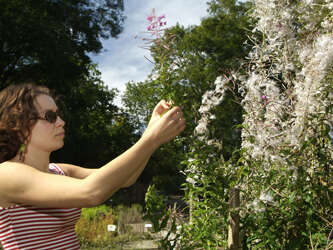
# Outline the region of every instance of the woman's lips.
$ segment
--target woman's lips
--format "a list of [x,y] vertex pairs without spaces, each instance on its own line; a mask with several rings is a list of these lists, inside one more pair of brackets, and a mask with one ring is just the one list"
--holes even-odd
[[61,132],[61,133],[56,134],[56,136],[65,136],[65,132]]

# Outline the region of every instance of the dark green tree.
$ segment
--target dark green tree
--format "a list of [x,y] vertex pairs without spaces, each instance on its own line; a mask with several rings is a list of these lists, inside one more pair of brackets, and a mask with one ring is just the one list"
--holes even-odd
[[97,53],[102,49],[101,39],[115,37],[122,31],[123,15],[123,0],[102,0],[98,1],[86,0],[29,0],[25,1],[17,0],[0,0],[0,77],[1,87],[10,84],[11,82],[32,79],[48,84],[51,88],[65,88],[84,72],[88,74],[90,59],[87,54],[88,52]]

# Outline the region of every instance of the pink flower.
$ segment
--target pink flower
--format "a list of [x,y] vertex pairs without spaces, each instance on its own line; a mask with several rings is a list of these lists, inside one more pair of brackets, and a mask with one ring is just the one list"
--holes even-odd
[[161,22],[160,21],[159,26],[163,26],[166,25],[166,22]]
[[262,95],[261,97],[264,102],[264,106],[265,104],[266,106],[268,99],[266,95]]
[[166,17],[164,13],[163,15],[162,15],[158,17],[157,18],[158,23],[159,22],[164,18]]
[[155,16],[151,15],[147,17],[147,19],[150,23],[151,22],[153,21]]

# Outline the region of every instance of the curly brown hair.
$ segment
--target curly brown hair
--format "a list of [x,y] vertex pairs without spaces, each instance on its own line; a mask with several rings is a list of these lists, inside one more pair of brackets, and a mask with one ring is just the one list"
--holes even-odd
[[35,124],[37,122],[38,112],[35,105],[35,101],[36,97],[42,94],[49,95],[51,96],[49,89],[43,86],[39,86],[29,83],[24,83],[26,84],[11,85],[0,92],[0,163],[14,158],[17,154],[22,144],[25,143],[30,134],[32,128]]

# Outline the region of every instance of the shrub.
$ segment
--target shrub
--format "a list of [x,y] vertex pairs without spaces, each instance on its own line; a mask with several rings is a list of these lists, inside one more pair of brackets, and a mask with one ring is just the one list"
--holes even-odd
[[78,236],[79,242],[80,240],[81,247],[91,247],[96,246],[94,247],[100,246],[107,245],[112,239],[116,234],[107,230],[107,225],[114,224],[114,217],[112,208],[105,205],[100,206],[91,208],[83,208],[82,211],[81,217],[77,224],[75,229]]

